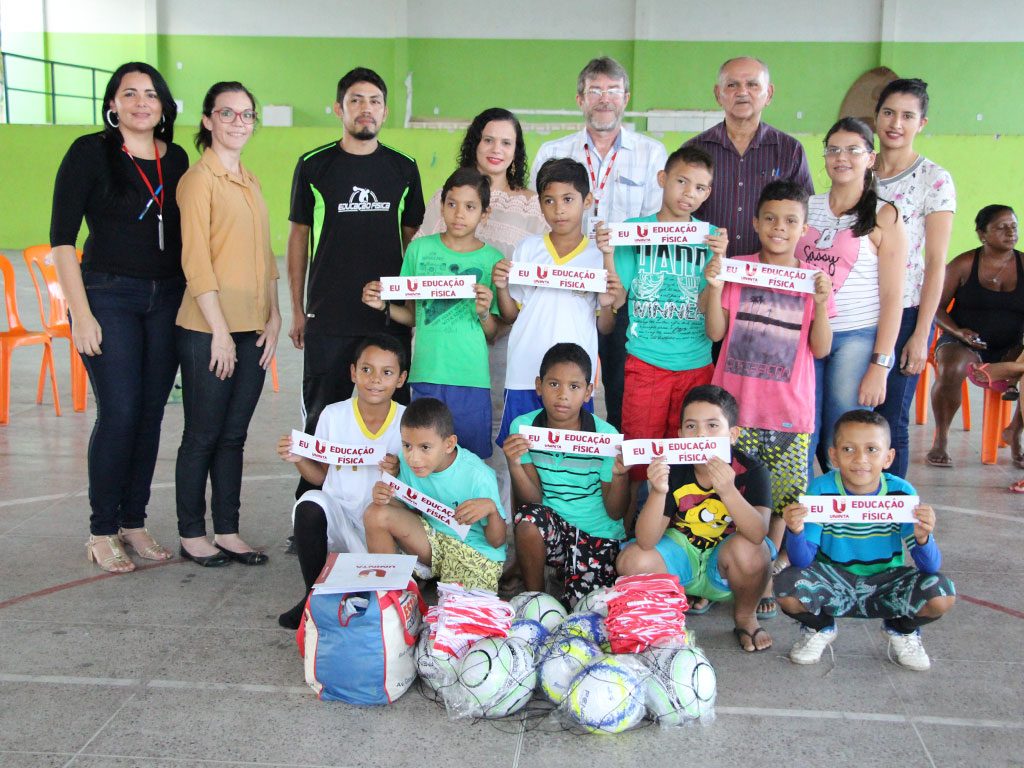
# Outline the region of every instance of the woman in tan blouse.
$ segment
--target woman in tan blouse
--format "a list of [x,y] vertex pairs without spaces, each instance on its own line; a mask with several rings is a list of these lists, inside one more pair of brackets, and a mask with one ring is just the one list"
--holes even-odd
[[[188,285],[176,321],[176,342],[182,370],[184,429],[176,466],[176,503],[182,556],[204,566],[224,565],[233,560],[249,565],[265,564],[267,556],[246,544],[238,535],[243,452],[248,426],[262,391],[266,370],[275,354],[281,322],[277,294],[278,273],[269,240],[269,217],[257,178],[240,163],[241,151],[252,135],[257,118],[253,96],[240,82],[220,82],[211,87],[204,100],[202,122],[194,143],[204,154],[180,181],[177,197],[182,219],[182,265]],[[212,488],[211,508],[214,532],[212,544],[205,535],[205,496],[207,476]]]

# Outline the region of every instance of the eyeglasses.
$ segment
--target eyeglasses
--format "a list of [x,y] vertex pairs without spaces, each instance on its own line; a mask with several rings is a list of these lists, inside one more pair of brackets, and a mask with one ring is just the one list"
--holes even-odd
[[584,90],[583,93],[586,98],[592,100],[598,100],[605,96],[613,100],[617,100],[622,98],[626,92],[623,87],[615,87],[604,89],[595,87],[591,87]]
[[235,122],[236,116],[240,117],[242,122],[247,125],[253,125],[258,119],[258,114],[253,110],[246,110],[238,112],[230,108],[225,107],[213,113],[218,116],[221,122],[228,124]]
[[845,153],[855,157],[859,157],[873,152],[873,151],[860,146],[844,147],[829,146],[824,149],[823,157],[838,157]]

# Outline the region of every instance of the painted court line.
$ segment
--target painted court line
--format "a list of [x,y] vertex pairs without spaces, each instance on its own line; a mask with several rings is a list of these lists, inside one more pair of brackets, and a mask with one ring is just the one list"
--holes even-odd
[[[14,499],[8,499],[0,502],[0,508],[10,507],[25,504],[74,498],[79,497],[85,497],[89,494],[87,489],[72,492]],[[262,481],[294,479],[294,474],[282,474],[278,475],[255,475],[243,477],[243,482],[258,482]],[[152,483],[151,488],[153,490],[174,488],[175,482]]]
[[[762,717],[880,723],[936,725],[954,727],[1024,730],[1024,721],[981,718],[962,718],[870,712],[717,706],[716,714],[745,717]],[[156,679],[145,682],[138,678],[93,678],[77,676],[35,675],[0,673],[0,683],[25,683],[45,685],[85,685],[99,687],[130,687],[141,686],[148,689],[199,691],[213,690],[249,693],[293,694],[310,695],[309,687],[185,681],[179,680]]]

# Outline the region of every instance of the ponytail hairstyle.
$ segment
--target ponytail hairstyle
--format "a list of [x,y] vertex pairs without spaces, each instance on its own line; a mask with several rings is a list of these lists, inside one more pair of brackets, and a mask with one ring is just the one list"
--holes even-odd
[[[864,187],[860,198],[854,207],[842,213],[856,215],[856,221],[851,231],[854,236],[861,237],[866,235],[873,231],[876,225],[876,211],[878,198],[875,188],[875,175],[872,168],[867,168],[864,177]],[[840,131],[853,133],[859,135],[869,151],[874,152],[874,134],[872,130],[865,122],[853,117],[844,117],[837,121],[829,130],[824,138],[823,145],[827,148],[830,137]]]
[[[223,93],[234,92],[243,93],[249,98],[253,110],[256,111],[256,101],[254,96],[242,83],[235,81],[222,81],[214,84],[207,92],[202,105],[202,114],[212,120],[212,116],[217,96]],[[201,153],[206,149],[212,147],[212,132],[200,121],[199,128],[194,138],[194,143],[197,149]]]

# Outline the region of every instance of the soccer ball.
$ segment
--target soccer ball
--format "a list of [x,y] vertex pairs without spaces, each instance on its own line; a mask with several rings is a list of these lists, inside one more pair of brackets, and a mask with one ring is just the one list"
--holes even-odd
[[608,640],[608,635],[604,619],[599,613],[593,612],[586,613],[573,613],[566,617],[556,628],[555,633],[562,635],[573,635],[585,638],[598,645],[604,645]]
[[444,653],[435,654],[429,629],[424,629],[420,636],[416,646],[415,653],[416,668],[419,675],[432,690],[437,692],[453,684],[456,678],[456,668],[457,660]]
[[607,599],[609,588],[596,588],[581,598],[576,604],[572,613],[587,613],[592,612],[597,613],[603,617],[606,617],[608,612]]
[[530,619],[540,622],[547,630],[551,631],[566,617],[567,613],[563,605],[555,598],[547,593],[539,592],[525,592],[513,597],[509,602],[515,611],[515,618],[520,619]]
[[472,645],[458,664],[457,671],[457,708],[464,714],[475,717],[500,718],[518,711],[530,700],[537,681],[533,652],[527,644],[516,639],[485,638]]
[[643,719],[645,712],[645,691],[641,676],[627,664],[615,657],[607,657],[596,661],[583,669],[571,683],[566,697],[562,705],[572,718],[590,732],[609,734],[619,733],[633,727]]
[[687,721],[702,719],[713,713],[717,682],[714,668],[699,648],[651,648],[639,655],[641,659],[652,672],[646,683],[646,703],[650,716],[661,725],[677,725]]
[[516,619],[511,625],[508,636],[510,638],[517,638],[522,640],[536,650],[547,640],[549,633],[547,629],[540,622],[530,619]]
[[578,636],[556,635],[539,652],[538,677],[541,690],[548,699],[557,704],[563,700],[571,682],[585,667],[603,655],[601,649],[588,639]]

